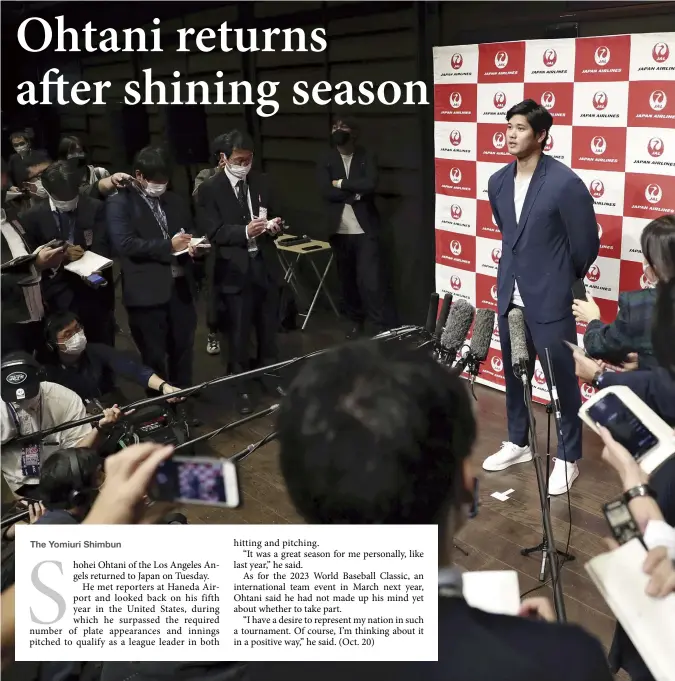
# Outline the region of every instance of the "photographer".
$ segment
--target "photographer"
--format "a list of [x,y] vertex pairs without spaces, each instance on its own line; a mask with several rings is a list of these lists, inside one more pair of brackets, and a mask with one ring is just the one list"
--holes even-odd
[[79,395],[85,403],[100,399],[104,400],[116,391],[115,378],[119,375],[145,388],[151,389],[165,395],[180,390],[162,379],[148,367],[143,365],[130,354],[100,343],[90,343],[77,316],[71,312],[54,313],[46,320],[45,331],[48,347],[52,352],[45,364],[48,380],[63,385]]

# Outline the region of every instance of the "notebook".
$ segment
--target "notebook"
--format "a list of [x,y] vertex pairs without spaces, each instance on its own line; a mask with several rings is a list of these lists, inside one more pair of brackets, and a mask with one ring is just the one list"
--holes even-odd
[[463,595],[466,602],[471,606],[489,613],[516,616],[520,611],[520,596],[518,575],[517,571],[476,571],[463,573],[462,577]]
[[97,254],[91,251],[85,251],[83,256],[79,260],[66,264],[64,269],[82,277],[87,277],[94,273],[113,265],[113,261]]
[[[205,237],[192,237],[190,243],[193,248],[207,240]],[[179,256],[183,254],[188,253],[188,248],[173,253],[174,256]]]
[[649,596],[645,592],[650,577],[642,571],[647,552],[638,539],[633,539],[613,551],[596,556],[584,566],[610,608],[628,635],[656,681],[673,681],[675,666],[675,593],[660,600]]

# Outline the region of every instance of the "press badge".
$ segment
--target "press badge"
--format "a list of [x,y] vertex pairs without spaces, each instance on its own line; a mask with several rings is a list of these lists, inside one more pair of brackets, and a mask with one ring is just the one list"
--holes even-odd
[[40,474],[40,444],[26,444],[22,451],[21,461],[22,475],[29,478],[39,478]]
[[86,246],[92,246],[93,242],[93,230],[84,230],[84,233],[83,231]]

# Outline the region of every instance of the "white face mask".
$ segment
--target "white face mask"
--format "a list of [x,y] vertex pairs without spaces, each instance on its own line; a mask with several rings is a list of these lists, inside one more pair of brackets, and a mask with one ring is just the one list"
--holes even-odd
[[163,184],[148,182],[147,186],[145,187],[145,191],[148,196],[156,198],[160,196],[166,191],[167,185]]
[[25,156],[28,152],[30,147],[27,143],[20,143],[14,146],[15,153],[16,152],[17,153],[21,156]]
[[59,344],[59,349],[63,354],[79,356],[83,352],[87,344],[87,340],[84,331],[79,331],[71,337],[63,344]]
[[48,194],[47,190],[43,187],[42,180],[38,179],[33,182],[35,186],[34,196],[41,199],[48,198]]
[[69,201],[59,201],[52,198],[52,201],[56,209],[61,212],[71,212],[75,210],[78,204],[79,196],[76,196],[75,198]]
[[249,172],[251,168],[252,164],[244,166],[234,166],[228,163],[227,164],[227,169],[235,178],[240,180],[245,179]]
[[655,273],[652,267],[647,263],[643,261],[643,270],[644,280],[649,288],[655,288],[658,282],[658,281],[651,280]]

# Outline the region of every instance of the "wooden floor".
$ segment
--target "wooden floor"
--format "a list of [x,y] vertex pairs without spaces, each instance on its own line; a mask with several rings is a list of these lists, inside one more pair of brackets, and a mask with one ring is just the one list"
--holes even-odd
[[[507,433],[504,393],[476,385],[479,438],[473,457],[480,480],[480,509],[477,518],[470,520],[457,537],[457,545],[469,555],[456,551],[456,563],[470,570],[494,570],[515,569],[519,573],[521,593],[539,586],[540,553],[527,558],[520,555],[521,548],[537,545],[542,537],[541,515],[533,463],[521,464],[503,472],[489,473],[482,471],[481,464],[484,458],[498,450]],[[601,512],[601,504],[618,495],[620,491],[616,478],[601,461],[599,441],[592,433],[584,431],[584,457],[580,466],[581,474],[571,492],[571,533],[569,549],[576,559],[565,564],[561,573],[568,620],[582,625],[609,647],[615,623],[602,598],[584,571],[584,564],[593,556],[604,551],[603,537],[607,536],[607,527]],[[240,478],[243,500],[241,508],[234,510],[194,507],[181,509],[192,523],[264,523],[281,524],[302,522],[289,500],[278,466],[276,442],[257,451],[240,465]],[[329,313],[318,313],[310,322],[307,331],[281,335],[282,357],[289,358],[341,342],[343,329]],[[199,432],[206,432],[237,418],[232,408],[232,391],[214,386],[200,396],[197,411],[204,424]],[[273,431],[273,419],[265,418],[210,441],[210,446],[199,453],[229,456]],[[225,374],[224,357],[206,355],[206,328],[200,322],[195,347],[195,381],[203,381]],[[560,550],[566,547],[570,517],[567,496],[553,499],[551,507],[554,535]],[[547,435],[547,417],[544,409],[536,406],[536,414],[540,448],[545,451]],[[490,494],[514,489],[507,502],[498,501]],[[122,336],[118,338],[120,348],[130,344],[130,338]],[[553,597],[547,586],[536,592]],[[126,325],[122,308],[119,315],[122,328]],[[260,403],[266,406],[272,402],[268,399]]]

